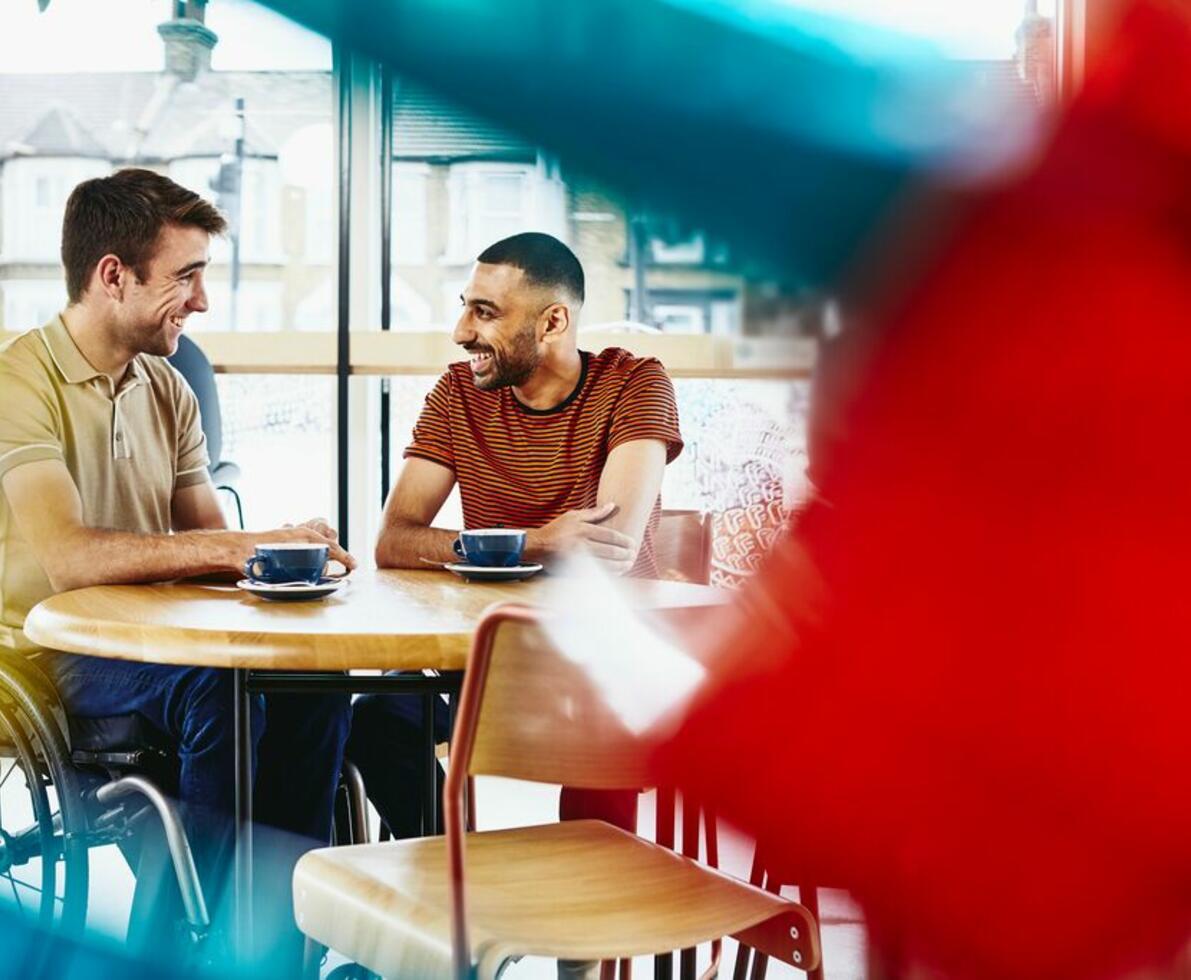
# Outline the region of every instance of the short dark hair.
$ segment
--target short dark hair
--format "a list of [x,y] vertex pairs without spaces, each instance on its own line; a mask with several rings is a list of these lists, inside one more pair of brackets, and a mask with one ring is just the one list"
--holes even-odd
[[114,254],[142,280],[146,279],[145,266],[153,256],[160,231],[167,224],[198,227],[212,235],[223,234],[227,227],[226,220],[212,204],[161,174],[145,169],[127,168],[106,177],[87,180],[76,186],[67,201],[62,232],[61,255],[66,274],[67,293],[72,304],[81,299],[93,270],[104,255]]
[[536,232],[525,232],[503,239],[490,246],[479,255],[477,261],[482,263],[510,265],[523,271],[526,281],[535,285],[559,287],[564,290],[581,304],[585,297],[585,279],[582,267],[577,257],[563,242],[548,234]]

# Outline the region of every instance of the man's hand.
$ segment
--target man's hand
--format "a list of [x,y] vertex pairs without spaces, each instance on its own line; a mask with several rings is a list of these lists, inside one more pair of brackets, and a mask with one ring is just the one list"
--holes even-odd
[[253,556],[256,544],[270,543],[303,542],[314,544],[325,544],[328,548],[328,558],[339,562],[350,572],[358,566],[356,560],[338,544],[337,531],[323,518],[314,518],[297,525],[286,525],[278,530],[252,534],[252,541],[248,549],[239,560],[237,568],[242,571],[245,562]]
[[298,525],[291,525],[287,524],[282,526],[287,528],[295,526],[302,528],[308,528],[332,540],[337,541],[338,537],[337,532],[325,518],[319,517],[300,522]]
[[636,559],[637,543],[628,535],[600,524],[617,513],[617,503],[608,502],[597,507],[567,512],[540,528],[527,532],[525,557],[531,560],[549,562],[579,550],[585,551],[610,566],[610,570],[618,574],[628,570]]

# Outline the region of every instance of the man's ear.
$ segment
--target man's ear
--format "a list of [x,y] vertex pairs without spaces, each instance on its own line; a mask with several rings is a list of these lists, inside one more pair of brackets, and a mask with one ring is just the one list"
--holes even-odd
[[553,304],[543,311],[543,330],[540,338],[541,342],[551,343],[564,338],[572,326],[571,312],[567,304],[561,302]]
[[97,264],[94,276],[98,283],[99,288],[110,298],[117,301],[123,301],[125,284],[130,271],[116,255],[110,253],[103,256]]

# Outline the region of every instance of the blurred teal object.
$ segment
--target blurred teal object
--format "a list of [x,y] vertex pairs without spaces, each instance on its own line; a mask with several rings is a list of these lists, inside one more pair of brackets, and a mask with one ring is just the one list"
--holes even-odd
[[768,0],[500,0],[261,0],[281,13],[345,46],[391,65],[400,75],[424,83],[456,102],[525,135],[579,171],[604,180],[638,204],[679,214],[732,242],[740,253],[791,284],[820,285],[836,278],[869,231],[913,185],[961,182],[1014,140],[995,110],[967,97],[970,75],[958,62],[946,62],[922,43]]
[[163,936],[163,948],[158,955],[134,955],[112,938],[91,932],[76,936],[48,932],[31,923],[25,916],[7,907],[0,907],[0,980],[144,980],[159,980],[165,976],[175,980],[283,980],[291,975],[267,962],[242,967],[226,959],[217,963],[202,963],[198,954],[191,961],[182,962]]

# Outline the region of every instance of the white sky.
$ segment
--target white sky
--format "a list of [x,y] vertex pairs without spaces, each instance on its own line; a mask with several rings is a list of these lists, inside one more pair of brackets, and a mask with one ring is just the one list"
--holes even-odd
[[[107,71],[160,70],[163,64],[162,45],[154,27],[170,17],[170,0],[52,0],[46,14],[38,13],[36,0],[3,0],[0,16],[0,72]],[[1025,6],[1024,0],[788,0],[793,5],[841,15],[933,40],[947,56],[970,58],[994,58],[1011,56],[1014,30]],[[220,39],[213,52],[213,67],[218,70],[243,69],[268,70],[331,69],[330,44],[250,0],[211,0],[207,10],[207,23]],[[1042,13],[1052,13],[1055,0],[1041,0],[1039,7]]]
[[[155,26],[171,18],[171,0],[52,0],[46,13],[39,13],[36,0],[2,0],[0,19],[0,72],[125,71],[160,71],[163,67],[163,45]],[[207,7],[206,23],[219,37],[211,58],[215,70],[331,70],[331,47],[327,40],[300,27],[251,0],[212,0]]]

